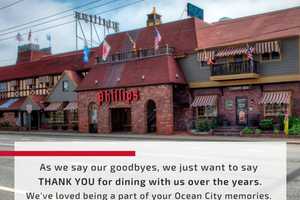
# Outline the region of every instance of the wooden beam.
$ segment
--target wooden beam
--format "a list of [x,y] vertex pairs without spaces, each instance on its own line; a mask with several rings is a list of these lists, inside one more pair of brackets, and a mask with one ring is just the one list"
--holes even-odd
[[248,85],[267,84],[273,83],[277,83],[296,82],[300,82],[300,74],[294,74],[292,75],[286,75],[266,76],[260,76],[259,78],[255,79],[234,80],[222,81],[214,81],[194,82],[189,82],[190,89],[191,88],[205,88],[220,87],[229,86]]
[[212,81],[222,81],[231,80],[244,79],[248,79],[259,78],[259,74],[253,73],[247,73],[243,74],[239,74],[227,75],[223,75],[211,76],[210,79]]

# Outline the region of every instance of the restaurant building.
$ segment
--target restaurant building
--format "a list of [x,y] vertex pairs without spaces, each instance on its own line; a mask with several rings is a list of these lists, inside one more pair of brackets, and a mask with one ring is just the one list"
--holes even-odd
[[[300,115],[300,107],[297,103],[300,99],[300,38],[300,7],[235,19],[224,19],[214,23],[209,23],[197,18],[189,18],[163,24],[161,16],[154,11],[148,15],[146,27],[108,35],[105,39],[111,48],[107,60],[102,60],[101,47],[92,49],[88,64],[82,62],[82,51],[51,55],[50,49],[41,49],[36,45],[30,44],[19,47],[17,65],[0,68],[0,109],[1,115],[0,124],[8,123],[16,129],[42,129],[77,130],[81,132],[104,133],[121,132],[171,134],[177,131],[187,131],[195,127],[195,121],[204,118],[213,118],[231,126],[256,126],[260,119],[271,117],[276,118],[281,114]],[[154,49],[155,31],[158,30],[161,38],[158,49]]]

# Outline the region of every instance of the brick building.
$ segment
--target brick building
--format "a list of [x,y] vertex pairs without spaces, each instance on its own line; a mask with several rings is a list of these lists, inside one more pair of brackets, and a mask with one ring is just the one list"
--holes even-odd
[[[159,134],[171,134],[175,131],[192,129],[195,121],[202,118],[215,118],[232,126],[255,126],[260,119],[271,117],[275,118],[284,113],[291,115],[300,115],[300,108],[297,103],[300,99],[300,38],[300,7],[235,19],[228,19],[213,23],[208,23],[196,18],[190,18],[173,22],[163,23],[160,15],[154,10],[148,17],[145,28],[107,35],[106,40],[111,47],[108,59],[102,60],[101,47],[91,49],[90,61],[86,65],[82,61],[82,51],[51,55],[50,49],[41,49],[36,45],[30,44],[19,47],[17,65],[0,68],[0,125],[9,124],[16,129],[73,129],[82,132],[100,132],[105,133],[126,131],[124,132],[144,133],[155,132]],[[162,38],[159,49],[154,49],[155,28],[159,31]],[[28,115],[28,109],[33,111]]]

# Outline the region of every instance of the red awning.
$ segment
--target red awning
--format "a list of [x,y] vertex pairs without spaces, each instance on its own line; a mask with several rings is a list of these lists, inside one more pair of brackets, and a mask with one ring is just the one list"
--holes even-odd
[[61,109],[63,104],[62,102],[53,102],[55,103],[50,103],[50,105],[49,105],[45,108],[45,112],[46,111],[52,112],[57,111]]
[[218,50],[215,56],[218,57],[224,57],[238,55],[246,54],[247,50],[247,47],[240,47],[236,48],[226,48]]
[[217,97],[216,95],[212,95],[210,96],[196,96],[192,104],[190,105],[193,107],[209,106],[213,106],[216,105],[217,101]]
[[78,109],[78,105],[77,102],[71,102],[63,109],[69,111],[73,111]]
[[265,92],[263,95],[262,101],[259,103],[264,104],[290,104],[291,98],[291,93],[286,91],[283,91],[279,92]]

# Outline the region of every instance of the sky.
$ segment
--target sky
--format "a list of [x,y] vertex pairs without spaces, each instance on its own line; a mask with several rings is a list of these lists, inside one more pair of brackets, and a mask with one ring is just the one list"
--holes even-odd
[[[120,23],[120,31],[124,31],[144,27],[146,23],[146,16],[152,11],[153,5],[162,16],[163,23],[182,19],[187,17],[185,10],[187,2],[192,3],[204,9],[204,20],[207,22],[214,22],[223,17],[235,18],[262,13],[298,6],[300,6],[300,0],[203,0],[97,0],[24,0],[13,6],[3,9],[1,7],[9,5],[17,0],[0,0],[0,65],[3,66],[15,64],[17,55],[17,45],[28,44],[28,31],[32,29],[32,42],[39,44],[41,48],[52,47],[52,53],[56,54],[76,50],[75,27],[73,12],[75,11],[70,11],[54,17],[47,17],[57,13],[72,9],[91,2],[95,2],[91,4],[75,10],[81,11],[86,10],[85,13],[92,14],[99,14],[99,16],[116,21]],[[104,37],[103,27],[97,26],[97,32],[100,37],[100,42],[94,34],[94,45],[98,45]],[[23,35],[23,41],[19,44],[16,40],[16,36],[18,32]],[[82,23],[85,34],[89,34],[89,28],[86,23]],[[46,19],[31,23],[23,26],[18,26],[40,18]],[[66,23],[70,21],[71,23],[50,29],[47,28]],[[51,45],[46,38],[47,33],[51,35]],[[79,49],[82,49],[84,45],[83,41],[79,41]],[[12,29],[6,30],[15,26],[19,27]]]

